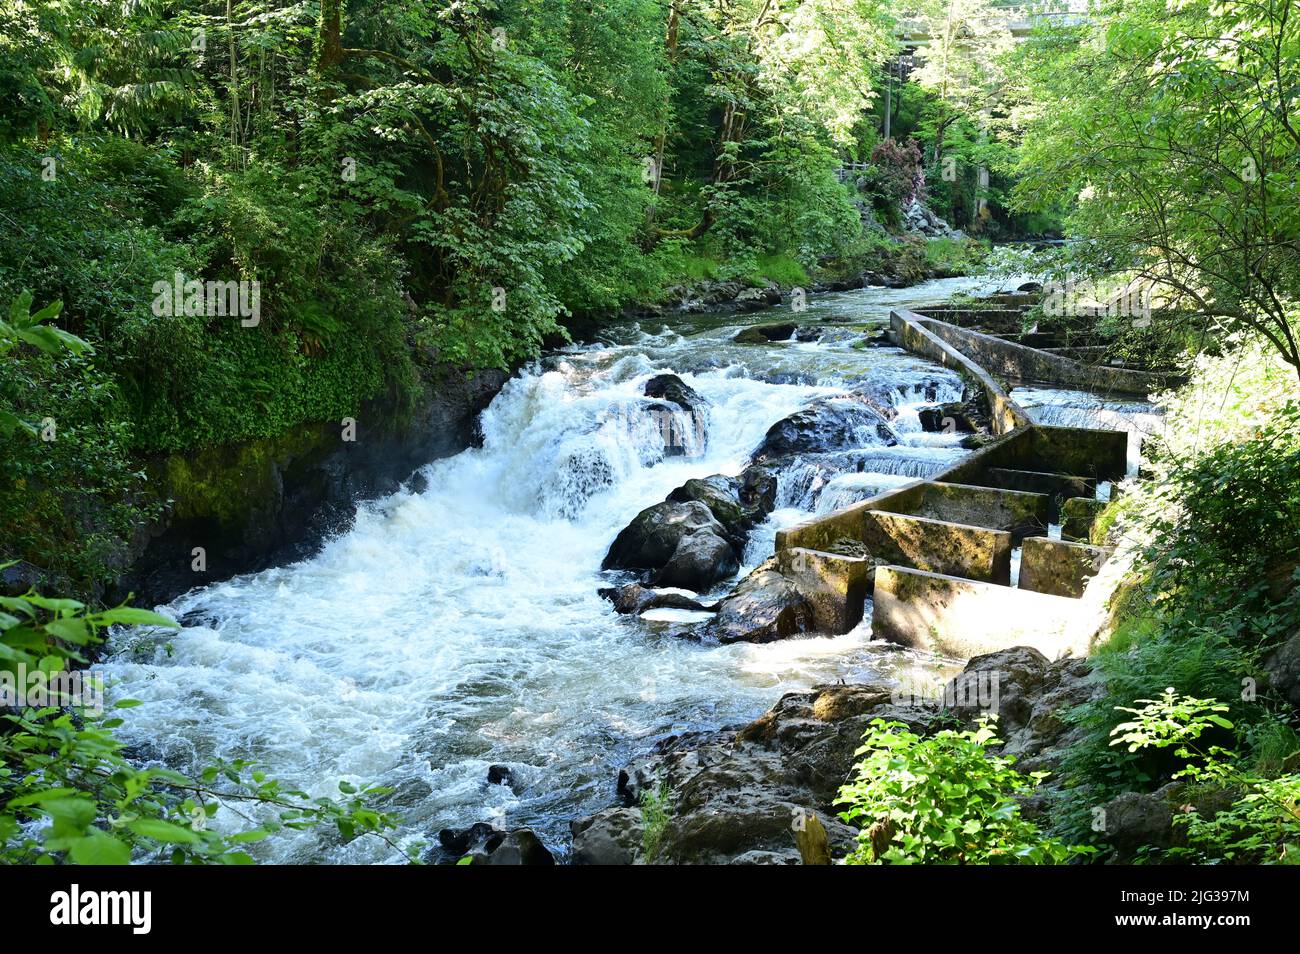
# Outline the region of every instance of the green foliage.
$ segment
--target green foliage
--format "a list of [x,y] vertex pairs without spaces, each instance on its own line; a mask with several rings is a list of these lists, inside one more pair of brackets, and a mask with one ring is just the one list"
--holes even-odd
[[845,859],[848,864],[926,864],[1061,863],[1090,849],[1068,846],[1044,836],[1033,823],[1021,817],[1017,797],[1031,791],[1043,774],[1023,775],[1013,768],[1014,758],[989,751],[1000,743],[989,721],[970,731],[945,729],[923,739],[900,723],[874,719],[865,735],[854,777],[840,790],[839,802],[848,806],[840,817],[861,827],[857,848]]
[[[1092,787],[1086,800],[1064,793],[1057,827],[1073,838],[1089,838],[1084,801],[1094,805],[1124,791],[1157,789],[1186,766],[1169,746],[1116,747],[1109,741],[1131,699],[1152,699],[1168,687],[1194,699],[1243,700],[1234,712],[1232,732],[1220,727],[1218,744],[1234,743],[1261,765],[1281,766],[1279,724],[1289,717],[1284,704],[1252,689],[1261,680],[1262,660],[1300,625],[1300,602],[1290,575],[1300,557],[1300,445],[1291,375],[1272,378],[1281,360],[1245,346],[1235,352],[1202,361],[1190,386],[1165,400],[1170,412],[1162,443],[1150,449],[1152,475],[1111,510],[1111,537],[1137,549],[1138,564],[1113,606],[1115,629],[1108,646],[1095,657],[1106,691],[1069,715],[1086,733],[1065,754],[1062,772],[1068,785]],[[1274,379],[1272,393],[1262,399],[1259,383]]]
[[1199,0],[1170,6],[1161,0],[1118,0],[1094,8],[1084,24],[1043,28],[1019,50],[1013,71],[1021,103],[1014,118],[1026,130],[1018,160],[1020,202],[1029,209],[1070,204],[1069,229],[1092,246],[1101,271],[1128,270],[1151,284],[1167,308],[1200,312],[1216,339],[1247,330],[1262,334],[1296,373],[1300,373],[1300,350],[1294,328],[1300,294],[1300,251],[1292,240],[1300,214],[1300,143],[1293,94],[1300,70],[1300,35],[1288,4],[1225,5]]
[[1232,792],[1235,796],[1229,808],[1203,813],[1195,807],[1174,817],[1185,841],[1166,852],[1167,860],[1200,863],[1260,864],[1265,863],[1300,864],[1300,775],[1291,774],[1270,778],[1237,769],[1235,751],[1203,742],[1203,737],[1217,729],[1231,729],[1234,725],[1221,714],[1230,708],[1212,699],[1200,699],[1178,694],[1170,687],[1157,699],[1138,699],[1134,707],[1120,707],[1135,717],[1112,730],[1112,745],[1123,745],[1131,752],[1147,749],[1172,749],[1183,765],[1172,777],[1193,779],[1203,796],[1208,788]]
[[652,863],[657,856],[661,839],[670,817],[669,810],[672,793],[662,784],[652,789],[648,788],[641,793],[640,804],[642,823],[642,856],[647,863]]
[[928,271],[939,277],[966,275],[975,272],[988,254],[988,245],[974,239],[941,238],[928,239],[925,246],[925,264]]
[[112,379],[98,369],[89,343],[49,322],[61,313],[60,301],[30,313],[32,295],[25,291],[13,300],[7,321],[0,320],[0,361],[0,438],[5,452],[0,458],[0,527],[0,556],[23,556],[44,568],[50,577],[84,589],[107,580],[113,573],[124,543],[139,519],[151,511],[131,498],[140,478],[128,459],[129,425],[120,420]]

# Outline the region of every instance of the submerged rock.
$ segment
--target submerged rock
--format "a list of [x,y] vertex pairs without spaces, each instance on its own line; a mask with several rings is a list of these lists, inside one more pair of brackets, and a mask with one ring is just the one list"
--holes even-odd
[[603,588],[598,591],[598,595],[613,602],[615,611],[621,614],[639,615],[647,610],[659,608],[669,608],[705,612],[711,611],[711,607],[680,593],[662,592],[633,583],[619,587]]
[[752,456],[756,462],[793,454],[825,452],[867,446],[895,446],[900,440],[879,409],[862,399],[851,397],[822,398],[779,421],[770,428]]
[[743,329],[734,336],[733,340],[738,343],[757,344],[791,340],[795,335],[798,326],[792,322],[755,326]]

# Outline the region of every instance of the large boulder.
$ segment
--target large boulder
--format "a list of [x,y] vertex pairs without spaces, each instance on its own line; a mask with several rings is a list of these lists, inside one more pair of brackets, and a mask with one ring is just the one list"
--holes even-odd
[[704,504],[725,529],[727,538],[740,553],[751,530],[771,512],[775,503],[776,485],[774,477],[770,483],[761,481],[758,472],[749,478],[748,471],[745,478],[730,477],[722,475],[691,479],[668,495],[667,500],[675,502],[697,501]]
[[768,642],[810,631],[814,625],[814,610],[793,583],[780,573],[774,557],[763,564],[742,580],[732,593],[719,603],[717,618],[711,631],[720,642]]
[[[1018,648],[973,659],[965,671],[931,698],[906,696],[890,685],[822,685],[806,692],[789,693],[759,719],[740,729],[669,737],[621,771],[617,788],[622,805],[574,823],[575,859],[593,863],[627,863],[640,860],[641,814],[637,806],[647,791],[663,793],[668,820],[658,839],[656,863],[799,863],[791,825],[796,813],[816,814],[827,830],[832,857],[842,858],[855,843],[856,829],[838,820],[835,798],[852,771],[861,739],[873,718],[900,722],[922,735],[957,722],[968,727],[993,707],[1000,715],[998,730],[1024,770],[1051,765],[1074,742],[1061,714],[1097,689],[1085,660],[1048,661],[1033,649]],[[1124,842],[1130,830],[1165,838],[1169,813],[1132,799],[1117,808],[1117,840]]]
[[851,396],[819,399],[772,425],[752,456],[756,462],[794,454],[817,453],[869,446],[894,446],[900,441],[880,410],[867,401]]
[[700,591],[736,573],[739,564],[736,552],[726,538],[726,531],[706,505],[697,501],[666,501],[645,509],[616,537],[602,564],[602,569],[636,569],[650,571],[654,585],[680,587]]
[[712,532],[721,537],[726,531],[705,505],[696,501],[678,502],[666,501],[644,509],[615,538],[602,564],[602,569],[657,569],[666,563],[684,538],[698,532]]
[[735,335],[733,340],[739,343],[763,344],[771,342],[791,340],[795,335],[797,330],[797,325],[792,322],[755,326],[743,329]]
[[714,584],[735,574],[739,569],[739,562],[734,546],[723,537],[713,532],[698,532],[683,538],[668,561],[651,577],[656,586],[678,587],[698,591],[707,590]]
[[643,854],[643,824],[640,808],[614,808],[570,823],[573,841],[571,862],[576,865],[613,865],[632,864]]
[[1268,677],[1269,685],[1295,708],[1300,709],[1300,630],[1279,647],[1265,660],[1264,667]]

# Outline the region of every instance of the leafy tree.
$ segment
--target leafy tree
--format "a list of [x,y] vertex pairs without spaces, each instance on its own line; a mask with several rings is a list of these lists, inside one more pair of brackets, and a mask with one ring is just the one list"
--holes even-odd
[[1090,240],[1077,264],[1096,271],[1122,270],[1151,286],[1169,308],[1196,310],[1223,336],[1246,329],[1263,336],[1300,375],[1300,346],[1294,328],[1300,285],[1300,248],[1294,240],[1300,226],[1300,143],[1293,92],[1300,79],[1300,27],[1287,0],[1222,5],[1196,0],[1171,5],[1153,0],[1128,0],[1099,7],[1089,23],[1040,31],[1016,59],[1025,105],[1017,112],[1026,132],[1019,162],[1021,201],[1032,207],[1078,200],[1069,222],[1072,232]]

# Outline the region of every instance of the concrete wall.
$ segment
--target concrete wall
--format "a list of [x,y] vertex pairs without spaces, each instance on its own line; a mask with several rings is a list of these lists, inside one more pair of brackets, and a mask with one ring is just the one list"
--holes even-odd
[[892,311],[890,317],[892,337],[899,345],[912,352],[929,358],[945,366],[959,369],[975,379],[984,391],[989,403],[993,433],[999,435],[1006,434],[1020,427],[1028,426],[1032,421],[1004,390],[979,364],[929,331],[922,323],[924,319],[910,311]]
[[979,486],[933,481],[923,484],[916,505],[905,511],[896,511],[894,500],[885,499],[874,509],[907,513],[916,516],[1009,532],[1015,538],[1045,531],[1048,523],[1049,499],[1043,495]]
[[1064,474],[1001,468],[989,468],[979,480],[980,484],[992,487],[1046,495],[1049,499],[1049,518],[1053,523],[1059,519],[1060,503],[1071,497],[1095,495],[1097,481],[1092,478]]
[[1087,544],[1049,539],[1042,537],[1031,537],[1023,541],[1018,582],[1019,589],[1073,598],[1082,596],[1089,580],[1096,576],[1112,551],[1108,548],[1092,546]]
[[923,326],[931,335],[957,350],[990,373],[1019,382],[1078,388],[1103,393],[1145,396],[1168,385],[1165,376],[1100,364],[1085,364],[1061,355],[1052,354],[933,318],[915,314],[911,322]]
[[872,624],[873,636],[912,648],[955,658],[967,658],[1016,646],[1031,646],[1050,658],[1087,654],[1096,628],[1088,614],[1080,611],[1080,600],[897,567],[878,567],[875,574]]
[[1090,540],[1093,525],[1106,504],[1093,498],[1079,497],[1067,499],[1062,505],[1061,512],[1062,538],[1068,541],[1073,540],[1086,542]]
[[837,541],[844,539],[864,542],[864,530],[868,514],[875,510],[1010,532],[1016,538],[1045,531],[1049,521],[1049,497],[979,486],[955,484],[939,481],[917,481],[890,490],[844,509],[778,531],[776,541],[777,551],[792,547],[802,547],[818,550],[833,550]]
[[1126,432],[1102,429],[1031,425],[988,445],[935,476],[936,480],[955,483],[979,483],[990,468],[997,468],[1065,474],[1089,477],[1095,480],[1118,480],[1126,475],[1128,464],[1128,436]]
[[1012,537],[1009,532],[939,520],[877,511],[865,513],[863,540],[871,557],[878,563],[885,563],[1009,585]]
[[777,567],[781,574],[793,583],[813,609],[814,627],[819,631],[830,634],[840,634],[852,630],[863,618],[865,601],[870,592],[875,566],[873,561],[865,557],[844,555],[800,548],[778,551]]

